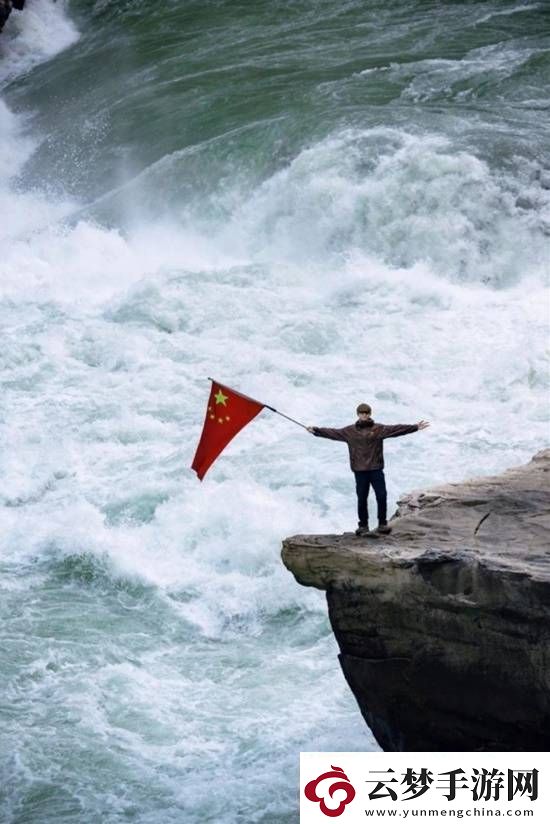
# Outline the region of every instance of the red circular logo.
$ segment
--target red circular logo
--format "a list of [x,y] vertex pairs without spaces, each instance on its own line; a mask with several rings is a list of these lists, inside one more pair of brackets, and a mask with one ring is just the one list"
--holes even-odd
[[[304,791],[306,798],[311,801],[320,804],[320,809],[326,816],[333,817],[337,817],[343,813],[345,808],[354,798],[356,793],[354,788],[349,781],[342,768],[331,765],[331,771],[322,774],[315,779],[309,782],[305,787]],[[327,795],[332,799],[334,794],[338,790],[345,790],[346,796],[339,804],[336,808],[327,806],[325,802]],[[332,781],[326,786],[324,795],[320,797],[317,793],[317,788],[320,783],[330,779],[336,779],[336,781]]]

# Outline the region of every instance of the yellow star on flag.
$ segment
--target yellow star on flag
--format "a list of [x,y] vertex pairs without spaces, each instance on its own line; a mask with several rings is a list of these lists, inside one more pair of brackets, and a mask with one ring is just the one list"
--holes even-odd
[[226,401],[228,400],[228,396],[225,396],[221,390],[219,390],[215,395],[216,404],[218,405],[221,404],[225,406],[226,406]]

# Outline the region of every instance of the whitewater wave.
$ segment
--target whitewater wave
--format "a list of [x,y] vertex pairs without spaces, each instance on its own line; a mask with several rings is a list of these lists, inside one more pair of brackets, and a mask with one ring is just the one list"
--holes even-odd
[[[400,478],[389,479],[390,503],[405,488],[469,475],[473,466],[491,472],[516,461],[514,445],[501,433],[512,429],[520,408],[531,426],[521,455],[535,451],[544,428],[544,285],[548,277],[548,191],[536,165],[526,164],[502,173],[442,135],[410,133],[396,128],[347,129],[311,144],[250,192],[224,192],[218,204],[145,223],[135,219],[127,232],[82,218],[74,226],[68,220],[83,204],[20,186],[21,173],[40,139],[25,137],[24,120],[1,105],[0,140],[13,151],[0,172],[0,201],[12,216],[2,227],[5,254],[0,265],[3,321],[9,339],[0,359],[0,374],[11,400],[2,417],[7,447],[2,451],[3,553],[11,559],[92,557],[118,575],[134,578],[166,592],[181,615],[211,636],[235,622],[257,629],[261,616],[296,606],[296,589],[279,567],[280,531],[339,531],[356,520],[345,456],[305,444],[302,433],[264,416],[233,444],[202,487],[188,469],[201,425],[207,375],[213,375],[309,423],[346,423],[358,400],[369,400],[387,421],[426,417],[438,420],[431,462],[419,461],[416,443],[392,444]],[[153,178],[177,176],[177,166],[188,156],[177,155],[154,167]],[[58,48],[78,35],[66,21],[59,27]],[[28,50],[33,20],[19,33]],[[61,14],[63,6],[45,2],[49,14]],[[523,340],[509,334],[509,327],[525,330]],[[481,424],[469,424],[473,404]],[[150,182],[142,172],[139,183],[145,190]]]
[[[7,249],[0,267],[3,294],[67,303],[79,298],[94,305],[110,299],[158,272],[176,270],[221,272],[244,266],[331,267],[334,272],[357,254],[369,257],[392,269],[403,270],[420,264],[435,274],[460,283],[483,283],[497,288],[517,284],[524,276],[548,279],[550,251],[550,193],[547,170],[538,162],[517,160],[511,169],[498,171],[447,136],[386,127],[342,130],[299,151],[285,166],[248,191],[237,178],[232,191],[227,187],[166,216],[162,207],[165,190],[188,169],[207,166],[212,140],[167,156],[122,186],[123,198],[131,204],[130,231],[124,232],[78,215],[90,208],[85,204],[20,185],[22,172],[40,143],[40,136],[28,136],[24,115],[15,115],[0,101],[0,205],[11,218],[1,223],[0,238]],[[79,34],[66,16],[63,3],[40,0],[27,13],[15,16],[9,37],[2,40],[6,65],[19,74],[75,42]],[[488,54],[496,71],[509,69],[509,50],[486,47],[452,63],[451,72],[476,72]],[[439,84],[449,81],[449,61],[425,61],[389,69],[415,74],[415,83]],[[151,219],[151,207],[156,203],[160,218]],[[533,50],[517,51],[519,62]]]
[[27,72],[35,66],[66,49],[78,40],[79,34],[72,20],[66,14],[66,0],[31,0],[21,13],[14,11],[4,29],[0,41],[0,89],[13,79]]
[[[152,273],[170,269],[194,271],[225,270],[242,265],[339,266],[358,253],[375,258],[394,269],[412,268],[419,263],[450,280],[504,287],[518,283],[522,277],[535,275],[547,282],[550,256],[550,193],[536,164],[525,163],[520,176],[493,172],[486,163],[464,151],[455,151],[449,139],[432,135],[422,137],[384,128],[363,132],[349,131],[303,150],[290,165],[264,182],[257,190],[222,219],[201,215],[188,216],[184,225],[168,220],[135,224],[128,234],[81,219],[75,226],[64,226],[62,220],[76,208],[74,203],[62,200],[55,203],[39,192],[12,192],[10,181],[33,148],[22,144],[19,159],[4,171],[0,202],[10,205],[11,219],[3,225],[3,240],[11,240],[1,266],[4,295],[42,292],[44,298],[69,303],[79,295],[96,304],[123,291]],[[0,111],[0,128],[7,142],[17,131],[17,120],[3,107]]]
[[[215,7],[230,18],[229,45],[240,42],[271,71],[284,53],[292,54],[287,88],[322,107],[322,123],[289,107],[258,112],[240,106],[247,90],[237,81],[239,99],[215,110],[235,78],[219,64],[219,28],[193,31],[191,114],[181,104],[183,64],[177,21],[201,23],[209,4],[77,2],[87,40],[32,74],[32,65],[78,37],[60,2],[28,0],[26,12],[12,16],[0,43],[8,72],[29,73],[0,108],[0,204],[10,219],[1,222],[0,509],[1,616],[6,705],[19,708],[3,717],[7,817],[48,821],[131,819],[146,821],[295,821],[296,752],[374,749],[342,676],[322,593],[299,586],[280,563],[280,537],[294,533],[341,533],[356,526],[354,487],[344,445],[320,439],[265,410],[227,448],[200,484],[191,469],[212,376],[308,424],[340,426],[352,422],[358,401],[371,402],[376,420],[392,423],[430,419],[430,430],[386,444],[389,511],[404,491],[496,472],[530,459],[548,432],[547,176],[536,141],[530,156],[514,131],[506,161],[478,150],[478,135],[493,143],[495,120],[462,139],[464,120],[411,119],[412,108],[447,96],[444,74],[456,75],[451,97],[483,72],[478,53],[461,69],[415,56],[418,81],[389,67],[395,82],[379,99],[404,93],[397,116],[379,106],[364,110],[365,65],[365,42],[385,14],[380,36],[385,53],[398,59],[405,39],[426,29],[424,6],[412,22],[387,4],[369,19],[365,4],[319,4],[299,28],[300,3],[284,7],[284,42],[271,8],[255,7],[252,24],[229,2]],[[176,111],[184,117],[203,112],[191,149],[159,138]],[[124,120],[135,109],[137,122],[156,112],[155,128],[131,135],[139,162],[126,162]],[[308,30],[320,74],[306,58],[307,79],[296,70],[292,34],[305,45]],[[339,76],[351,71],[362,118],[350,118]],[[333,91],[343,94],[343,117],[317,92],[335,66]],[[496,50],[492,79],[507,81],[506,62]],[[58,123],[58,94],[71,112],[70,129]],[[265,72],[255,94],[264,103],[272,78]],[[130,56],[119,77],[105,60]],[[362,52],[350,60],[347,24]],[[324,36],[337,37],[325,62]],[[530,67],[518,62],[512,80]],[[460,42],[464,21],[450,35]]]
[[422,262],[438,274],[449,276],[459,282],[479,282],[497,286],[512,285],[528,273],[548,274],[550,211],[550,192],[541,186],[536,168],[524,169],[524,180],[491,171],[487,163],[464,151],[456,151],[450,139],[432,135],[417,136],[390,129],[376,129],[362,132],[348,131],[305,150],[286,168],[268,180],[233,217],[230,229],[233,236],[240,234],[244,249],[264,260],[322,261],[328,255],[368,254],[395,268],[406,268]]

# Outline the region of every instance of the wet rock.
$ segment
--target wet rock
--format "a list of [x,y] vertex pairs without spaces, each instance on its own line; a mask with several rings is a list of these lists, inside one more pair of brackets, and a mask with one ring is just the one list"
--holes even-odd
[[0,0],[0,31],[2,31],[3,27],[11,12],[13,8],[20,10],[24,9],[25,0]]
[[282,560],[300,583],[325,590],[332,627],[339,645],[341,667],[366,720],[383,749],[398,751],[547,751],[550,746],[550,449],[538,453],[528,464],[497,475],[410,493],[399,500],[391,535],[374,539],[356,538],[353,534],[293,536],[283,542]]
[[10,14],[12,9],[12,4],[11,0],[0,0],[0,31],[2,30],[4,25]]

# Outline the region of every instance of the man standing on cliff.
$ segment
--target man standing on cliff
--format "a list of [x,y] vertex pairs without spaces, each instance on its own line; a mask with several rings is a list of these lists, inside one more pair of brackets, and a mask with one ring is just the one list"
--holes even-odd
[[[391,530],[387,523],[387,496],[384,472],[383,442],[385,438],[401,436],[427,428],[429,423],[423,420],[411,425],[386,425],[375,423],[371,417],[371,407],[363,402],[357,408],[358,419],[356,423],[340,429],[313,427],[307,427],[308,431],[319,437],[346,442],[348,446],[351,469],[355,474],[359,522],[356,534],[361,536],[368,535],[376,538],[380,534],[389,534]],[[368,518],[368,495],[371,483],[377,500],[378,527],[376,531],[369,533]]]

